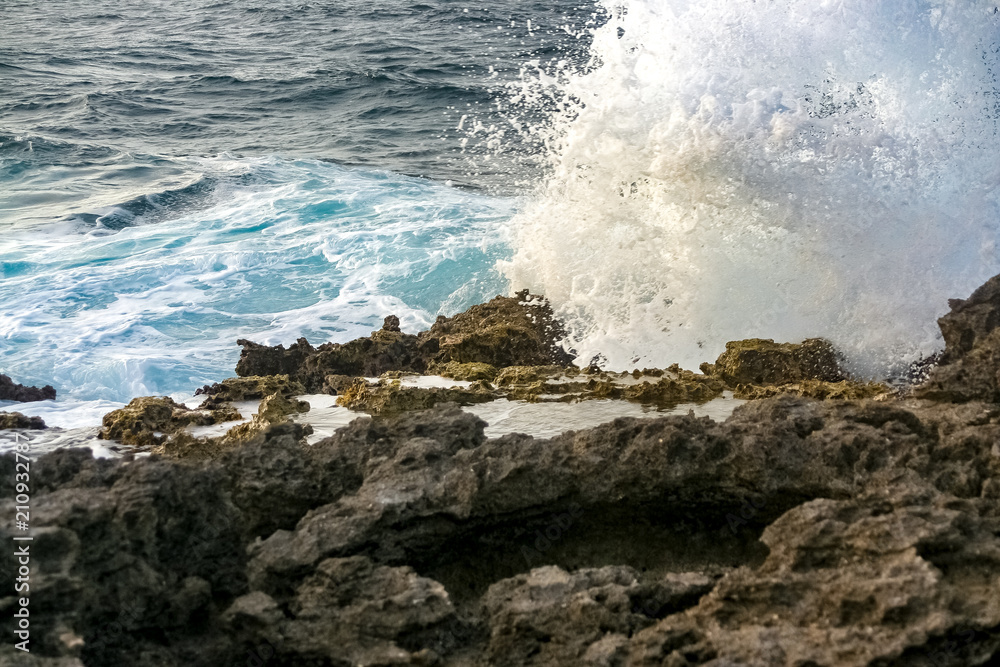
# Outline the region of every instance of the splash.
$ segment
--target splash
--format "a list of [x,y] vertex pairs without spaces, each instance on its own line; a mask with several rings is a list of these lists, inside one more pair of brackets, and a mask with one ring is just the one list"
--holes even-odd
[[514,256],[500,266],[515,290],[526,286],[551,298],[571,327],[570,343],[585,360],[601,352],[612,368],[679,362],[690,367],[714,358],[729,340],[754,336],[788,340],[824,335],[841,347],[856,373],[886,373],[940,346],[935,319],[946,310],[948,297],[962,297],[1000,269],[997,241],[1000,224],[1000,14],[994,3],[953,0],[867,1],[631,0],[602,7],[610,19],[594,31],[591,67],[554,76],[525,77],[516,101],[536,99],[555,110],[538,131],[548,149],[548,175],[536,196],[513,218]]

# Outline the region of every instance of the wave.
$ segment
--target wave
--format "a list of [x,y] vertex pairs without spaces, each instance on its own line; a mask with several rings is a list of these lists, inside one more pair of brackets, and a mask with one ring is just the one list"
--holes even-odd
[[230,376],[240,351],[234,341],[242,337],[270,344],[289,343],[303,335],[315,342],[344,341],[371,333],[387,314],[396,314],[408,332],[427,328],[438,314],[452,314],[506,290],[506,282],[492,267],[509,253],[503,232],[515,202],[463,191],[441,183],[384,172],[347,168],[325,162],[271,158],[186,159],[188,168],[204,175],[188,187],[154,192],[118,204],[69,234],[62,223],[9,230],[0,239],[0,350],[4,372],[30,384],[54,384],[64,399],[124,401],[146,394],[188,395],[199,386]]
[[825,335],[842,348],[855,372],[884,374],[940,347],[935,318],[947,310],[947,298],[964,296],[1000,269],[1000,161],[1000,17],[993,1],[937,0],[879,3],[856,0],[822,2],[730,0],[630,0],[604,4],[609,21],[594,30],[590,68],[525,76],[514,93],[523,106],[548,107],[548,121],[527,129],[546,150],[548,175],[535,197],[512,221],[515,255],[501,266],[513,289],[527,287],[550,296],[573,328],[568,343],[586,358],[602,353],[613,368],[678,361],[691,367],[717,356],[727,340],[756,336],[786,340]]

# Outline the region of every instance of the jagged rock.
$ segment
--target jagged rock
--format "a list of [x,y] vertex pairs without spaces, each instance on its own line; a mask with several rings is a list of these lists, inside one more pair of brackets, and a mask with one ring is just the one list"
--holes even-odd
[[[62,450],[32,462],[31,543],[12,542],[9,527],[0,528],[6,544],[28,546],[31,560],[30,589],[31,655],[42,658],[78,658],[85,665],[193,664],[182,656],[197,656],[197,664],[233,664],[235,655],[226,636],[189,632],[215,616],[215,605],[224,605],[246,592],[245,561],[240,515],[229,499],[225,473],[218,467],[191,467],[149,458],[131,462],[92,459],[88,450]],[[0,469],[13,480],[14,457],[0,457]],[[6,616],[15,600],[12,589],[0,602]],[[4,498],[4,511],[13,511],[13,498]]]
[[272,375],[270,376],[252,376],[233,378],[228,378],[219,383],[204,387],[196,391],[194,395],[206,395],[208,396],[198,409],[213,409],[235,401],[259,399],[275,394],[279,394],[284,397],[306,394],[306,389],[301,383],[291,380],[288,375]]
[[329,375],[376,377],[387,371],[404,371],[422,373],[434,364],[445,365],[450,362],[488,364],[498,368],[516,365],[570,364],[573,358],[557,344],[565,335],[546,301],[525,291],[514,297],[496,297],[488,303],[475,306],[451,318],[440,316],[431,329],[415,336],[399,331],[398,318],[388,317],[382,329],[362,338],[343,344],[327,343],[314,348],[302,337],[286,350],[282,345],[268,347],[245,340],[236,341],[243,347],[236,371],[239,376],[285,374],[300,382],[311,392],[322,392]]
[[168,436],[189,425],[206,425],[242,419],[241,415],[234,409],[230,407],[208,410],[191,410],[167,397],[142,397],[133,399],[126,407],[107,413],[102,419],[103,427],[100,433],[101,438],[139,446],[153,446],[163,444]]
[[915,388],[914,395],[935,401],[960,402],[980,400],[1000,403],[1000,276],[996,276],[974,292],[967,300],[949,300],[952,310],[937,321],[947,344],[939,364],[931,369],[924,384]]
[[331,374],[326,376],[324,383],[321,389],[321,393],[332,395],[339,395],[352,385],[356,378],[352,376]]
[[947,347],[940,362],[946,364],[959,360],[984,341],[984,339],[1000,326],[1000,275],[992,278],[973,292],[968,299],[949,299],[950,312],[937,320]]
[[[308,402],[288,397],[279,392],[263,398],[257,411],[250,420],[233,426],[222,437],[196,437],[185,432],[178,431],[161,441],[161,445],[152,451],[176,458],[215,458],[225,451],[243,445],[259,434],[267,430],[270,426],[287,422],[289,415],[309,411],[310,407]],[[302,438],[312,433],[312,426],[303,425],[298,428]],[[287,384],[281,385],[287,388]]]
[[[196,667],[247,663],[247,652],[269,664],[608,665],[826,665],[987,664],[1000,658],[1000,404],[934,404],[917,400],[818,401],[786,395],[743,404],[723,423],[691,415],[617,421],[542,441],[517,434],[487,441],[483,421],[450,405],[388,419],[361,419],[310,447],[296,424],[270,425],[244,445],[196,465],[154,457],[109,461],[68,449],[32,462],[32,651],[37,658],[81,660],[86,665],[147,664]],[[13,479],[15,459],[0,456],[0,475]],[[0,539],[11,545],[12,525],[0,523]],[[13,498],[0,498],[0,511],[13,516]],[[0,602],[5,612],[15,603],[9,592]]]
[[818,399],[849,400],[858,400],[888,395],[891,390],[888,386],[882,383],[870,382],[864,383],[847,380],[836,382],[827,382],[819,380],[806,380],[790,384],[757,386],[753,385],[739,385],[734,388],[734,398],[751,400],[767,398],[784,394]]
[[428,369],[429,373],[436,374],[444,377],[462,381],[480,381],[493,382],[497,376],[499,372],[497,368],[489,364],[472,362],[468,363],[462,363],[451,361],[443,365],[435,365]]
[[995,595],[1000,586],[1000,523],[994,503],[943,496],[911,478],[848,500],[820,499],[796,507],[766,528],[761,539],[771,550],[764,564],[753,570],[744,567],[724,577],[697,606],[637,634],[630,647],[627,664],[639,667],[668,664],[726,664],[866,666],[873,665],[981,665],[1000,656],[1000,606]]
[[732,388],[741,385],[776,385],[796,383],[806,380],[820,380],[826,382],[838,382],[844,379],[834,347],[824,339],[806,339],[801,344],[787,343],[776,343],[770,339],[750,339],[727,342],[726,349],[713,365],[703,363],[702,372],[717,376]]
[[491,632],[485,661],[490,665],[515,667],[530,665],[578,665],[595,664],[592,657],[584,659],[590,646],[610,635],[627,639],[618,645],[623,649],[632,634],[652,624],[652,620],[637,609],[635,603],[640,589],[638,573],[629,567],[614,566],[597,569],[583,569],[571,574],[556,566],[548,566],[498,582],[490,587],[482,601]]
[[404,386],[397,380],[382,380],[373,384],[362,378],[356,378],[351,386],[338,395],[337,404],[348,409],[379,415],[426,409],[442,403],[454,403],[466,405],[491,401],[498,397],[489,385],[481,382],[474,383],[466,388],[427,388]]
[[0,400],[6,400],[20,402],[29,402],[45,400],[54,400],[56,397],[56,391],[52,386],[48,385],[41,388],[27,386],[14,383],[10,377],[0,373]]
[[0,412],[0,430],[11,429],[46,429],[47,427],[44,421],[40,416],[28,417],[19,412]]
[[518,365],[504,368],[495,376],[495,381],[498,386],[505,386],[527,384],[545,380],[554,380],[564,377],[571,377],[577,374],[576,369],[553,365],[537,366],[528,366]]
[[454,618],[455,612],[447,592],[440,583],[417,575],[411,568],[381,566],[364,557],[354,557],[324,560],[298,587],[289,607],[291,617],[286,619],[273,600],[257,592],[236,600],[226,614],[232,625],[244,628],[256,626],[260,630],[246,638],[251,646],[269,643],[284,662],[295,664],[377,665],[429,663],[433,651],[426,646],[433,641],[436,631]]

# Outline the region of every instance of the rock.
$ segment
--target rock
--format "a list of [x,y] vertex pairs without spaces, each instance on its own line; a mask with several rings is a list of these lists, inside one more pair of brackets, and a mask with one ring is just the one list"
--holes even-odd
[[914,396],[936,401],[951,402],[964,402],[981,400],[1000,403],[1000,276],[996,276],[974,292],[967,300],[950,300],[951,311],[937,321],[947,344],[938,365],[930,369],[927,381],[914,389]]
[[[59,450],[32,461],[32,664],[203,666],[242,664],[327,665],[712,665],[990,665],[1000,658],[1000,404],[978,401],[951,404],[906,398],[824,401],[785,394],[740,405],[724,423],[688,415],[622,420],[544,440],[516,434],[487,440],[483,421],[451,404],[377,419],[362,418],[309,447],[301,424],[265,423],[243,443],[196,462],[152,456],[118,460],[95,459],[83,450]],[[139,399],[130,412],[110,421],[122,433],[152,433],[191,417],[167,399]],[[671,369],[644,382],[596,372],[564,384],[650,392],[660,381],[719,386],[722,380]],[[276,391],[260,414],[283,420],[292,399]],[[0,477],[14,479],[15,456],[0,455]],[[0,524],[0,539],[14,545],[12,525]],[[5,495],[0,510],[13,517],[15,499]],[[0,608],[10,610],[17,603],[9,591]]]
[[755,385],[738,385],[734,391],[734,398],[752,400],[766,398],[784,394],[826,400],[856,400],[886,396],[892,391],[888,386],[882,383],[871,382],[865,383],[847,380],[836,382],[827,382],[819,380],[802,380],[804,381],[776,386],[772,385],[759,386]]
[[393,315],[391,315],[384,318],[382,330],[388,332],[400,332],[400,321],[398,317]]
[[614,566],[597,569],[583,569],[571,574],[556,566],[547,566],[498,582],[489,588],[482,601],[490,630],[490,637],[485,664],[515,667],[525,665],[593,665],[596,651],[589,648],[609,635],[626,639],[611,646],[611,653],[623,657],[628,637],[654,622],[637,610],[634,601],[639,591],[638,573],[628,567]]
[[985,338],[1000,326],[1000,275],[992,278],[973,292],[969,299],[949,299],[950,312],[937,320],[946,345],[941,363],[946,364],[959,360],[983,342]]
[[245,340],[236,341],[243,347],[236,371],[239,376],[286,374],[304,385],[309,392],[322,392],[325,386],[337,389],[325,383],[328,376],[375,377],[389,371],[424,372],[433,365],[477,363],[500,367],[520,365],[570,364],[573,358],[560,347],[559,342],[565,335],[546,301],[525,291],[512,298],[498,296],[486,304],[477,305],[451,318],[440,316],[431,329],[415,336],[399,331],[398,318],[389,315],[382,329],[369,336],[342,344],[326,343],[314,349],[303,337],[286,349],[282,346],[267,347]]
[[[83,664],[233,664],[236,656],[227,638],[216,633],[190,632],[216,616],[215,605],[223,606],[246,592],[245,557],[240,514],[228,498],[226,476],[219,467],[189,467],[150,458],[128,462],[92,459],[89,450],[66,450],[49,454],[32,463],[31,543],[13,542],[10,528],[0,528],[5,542],[27,547],[31,558],[30,589],[31,655],[52,660],[78,658]],[[3,473],[13,480],[14,456],[0,457]],[[12,609],[13,595],[0,598],[1,607]],[[4,511],[13,511],[13,497],[3,499]],[[182,656],[198,656],[194,663]]]
[[163,444],[169,435],[175,433],[189,425],[206,425],[243,419],[235,409],[228,407],[211,410],[191,410],[167,397],[143,397],[134,399],[125,407],[106,414],[102,420],[101,438],[139,446],[153,446]]
[[742,568],[724,577],[698,605],[637,634],[630,647],[628,664],[640,666],[670,664],[776,664],[865,666],[879,664],[975,665],[988,663],[1000,648],[1000,608],[995,599],[1000,580],[1000,539],[995,505],[978,500],[959,501],[928,489],[917,480],[902,480],[887,487],[864,493],[854,500],[817,499],[794,508],[766,528],[761,539],[771,551],[759,569]]
[[545,380],[557,380],[564,377],[574,377],[578,371],[573,367],[567,368],[555,365],[533,366],[516,365],[503,368],[495,377],[495,382],[499,386],[523,385]]
[[6,400],[20,402],[29,402],[45,400],[54,400],[56,397],[56,391],[52,386],[48,385],[42,388],[32,387],[14,383],[10,377],[0,373],[0,400]]
[[485,363],[500,368],[511,366],[570,365],[575,357],[563,350],[559,343],[567,335],[544,297],[529,294],[526,289],[511,297],[496,297],[488,303],[476,305],[452,318],[439,317],[429,331],[420,334],[422,341],[436,340],[439,348],[434,360],[442,364],[452,361],[463,363],[474,362]]
[[206,395],[208,396],[198,409],[212,409],[236,401],[259,399],[275,394],[279,394],[285,398],[306,393],[305,387],[300,383],[291,380],[288,375],[272,375],[268,376],[251,376],[226,379],[219,383],[204,387],[196,391],[194,395]]
[[[289,606],[290,618],[286,619],[272,599],[266,598],[250,601],[240,597],[226,614],[236,621],[241,616],[250,616],[260,628],[259,634],[250,636],[250,646],[271,643],[286,664],[330,664],[365,665],[414,664],[429,656],[436,632],[454,618],[455,612],[447,592],[440,583],[417,575],[411,568],[378,565],[363,556],[325,560],[299,586]],[[262,596],[258,591],[250,595]]]
[[751,339],[727,342],[725,351],[716,361],[714,365],[704,365],[709,373],[717,376],[732,388],[741,385],[777,385],[795,383],[805,380],[818,380],[826,382],[838,382],[844,380],[835,349],[829,342],[823,339],[806,339],[801,344],[777,343],[770,339]]
[[[242,446],[273,425],[287,423],[289,415],[308,411],[310,407],[307,402],[287,397],[279,391],[262,399],[257,411],[249,421],[234,425],[220,437],[196,437],[182,431],[176,431],[161,441],[160,446],[153,449],[154,452],[174,458],[199,459],[217,458],[225,451]],[[313,429],[308,425],[300,425],[298,429],[299,437],[303,438],[312,433]],[[225,414],[224,410],[218,411]]]
[[0,412],[0,430],[11,429],[46,429],[47,427],[44,421],[41,417],[28,417],[19,412]]
[[418,410],[424,410],[443,403],[454,403],[466,405],[491,401],[498,397],[487,383],[475,383],[467,388],[430,388],[403,386],[398,380],[392,381],[381,380],[373,385],[363,378],[356,378],[353,384],[338,396],[337,404],[350,409],[376,415],[381,415]]
[[440,375],[440,376],[462,381],[480,381],[493,382],[497,376],[499,372],[497,368],[489,364],[472,362],[468,363],[462,363],[451,361],[443,365],[435,365],[428,369],[428,373]]

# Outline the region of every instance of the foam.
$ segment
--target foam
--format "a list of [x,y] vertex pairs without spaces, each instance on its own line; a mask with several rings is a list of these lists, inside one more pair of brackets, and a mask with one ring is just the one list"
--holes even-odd
[[629,0],[605,4],[611,20],[594,32],[592,69],[550,77],[527,74],[516,94],[525,105],[543,107],[561,99],[563,109],[535,129],[550,148],[549,175],[534,198],[513,220],[515,256],[499,265],[515,289],[526,287],[548,295],[572,329],[568,343],[586,360],[600,353],[614,369],[678,362],[690,368],[719,354],[727,340],[756,336],[792,341],[825,335],[846,352],[854,370],[872,375],[887,372],[941,346],[935,319],[947,310],[947,298],[963,297],[1000,270],[997,241],[1000,222],[998,119],[1000,112],[1000,19],[993,2],[954,0],[872,3],[865,0],[754,2],[750,0]]
[[[201,187],[188,193],[197,199],[196,211],[180,192],[157,198],[151,219],[133,214],[119,231],[95,227],[67,235],[47,234],[35,227],[5,234],[0,242],[6,276],[0,284],[0,349],[4,372],[27,384],[54,384],[62,398],[125,401],[137,395],[189,395],[197,387],[231,376],[239,354],[238,337],[268,344],[288,344],[305,335],[313,343],[350,340],[378,328],[386,314],[397,314],[405,331],[425,329],[440,312],[449,315],[506,290],[506,283],[492,265],[508,252],[504,244],[505,222],[512,212],[513,200],[486,197],[429,181],[384,172],[349,169],[320,161],[222,157],[192,161],[215,188],[211,194]],[[163,202],[177,208],[173,217]]]

